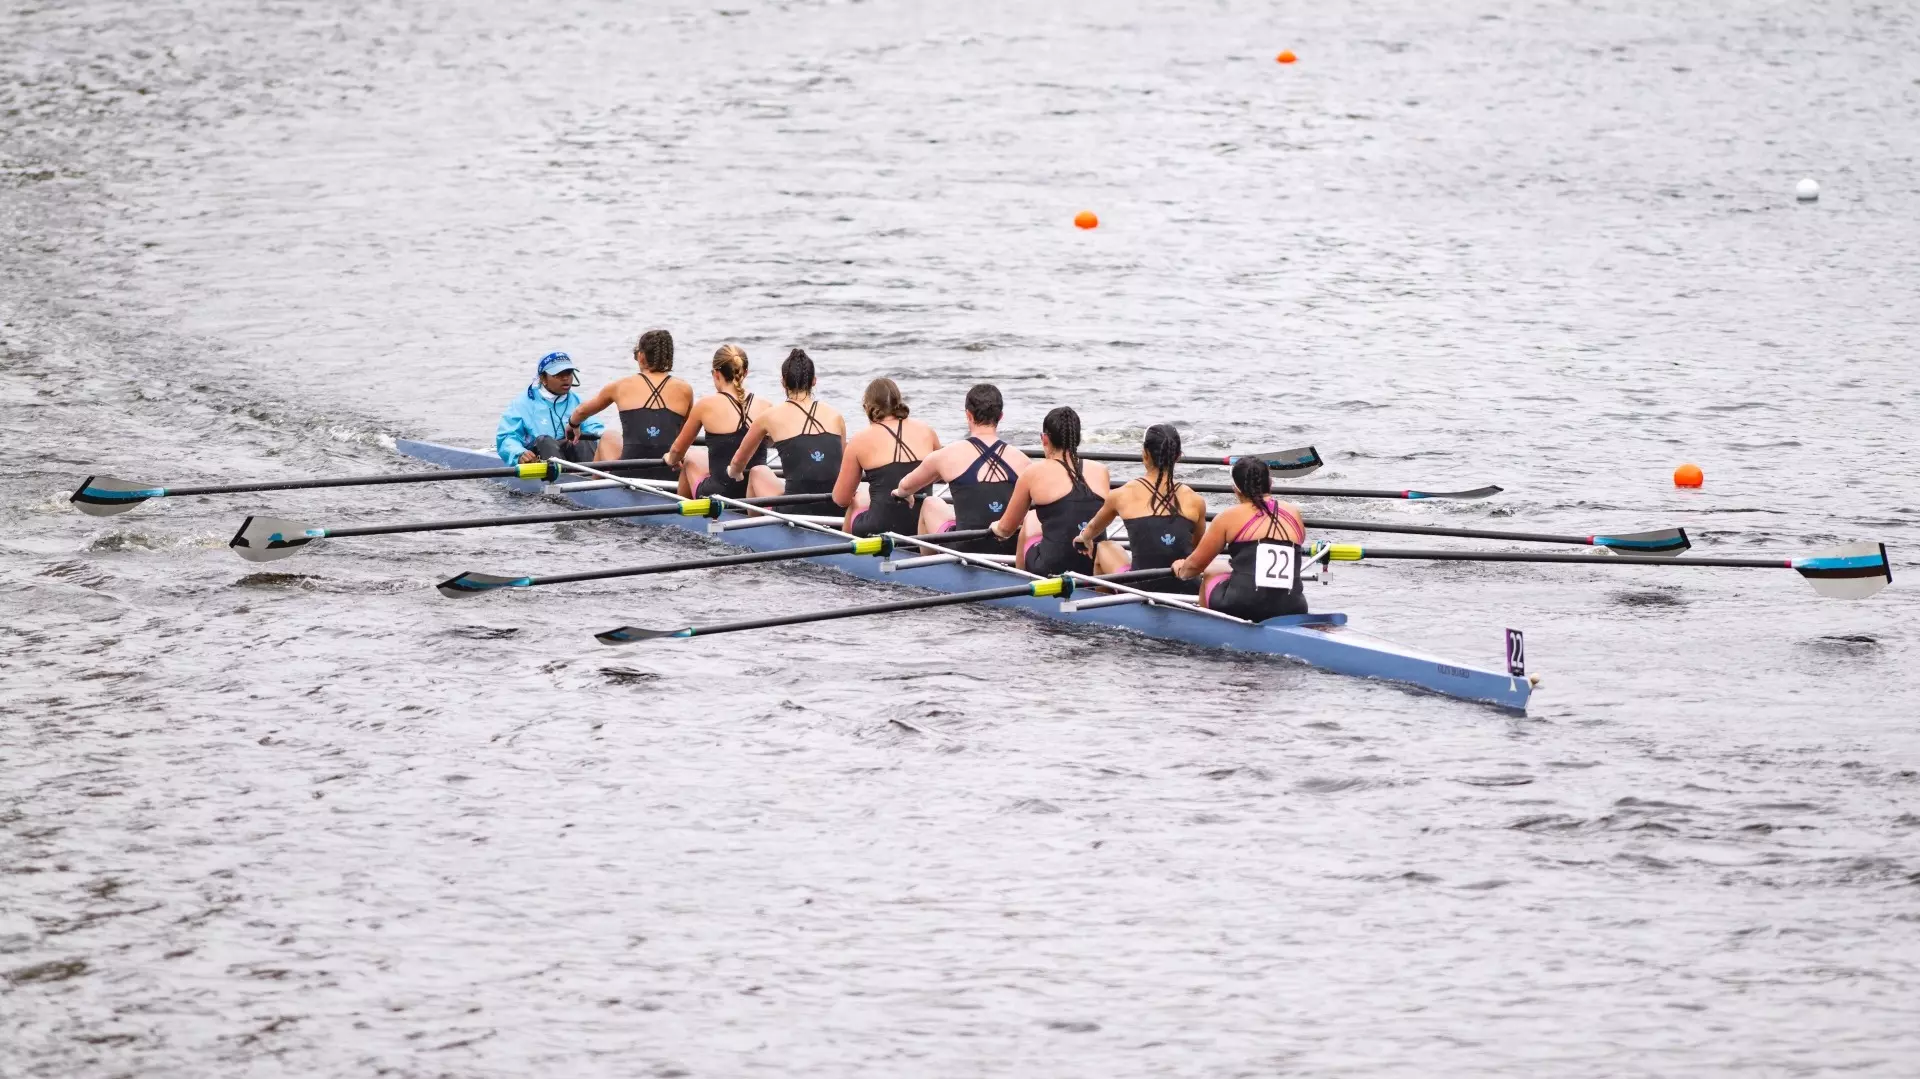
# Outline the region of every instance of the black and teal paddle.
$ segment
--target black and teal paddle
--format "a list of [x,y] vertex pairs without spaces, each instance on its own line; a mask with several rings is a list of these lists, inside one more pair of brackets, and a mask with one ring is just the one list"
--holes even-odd
[[[1322,467],[1323,462],[1315,447],[1308,446],[1294,449],[1252,452],[1243,454],[1220,456],[1182,455],[1176,463],[1191,465],[1232,465],[1238,460],[1250,458],[1265,460],[1272,475],[1288,478],[1295,478],[1309,474]],[[1139,451],[1130,452],[1082,449],[1076,452],[1082,460],[1140,464],[1142,455]],[[1021,448],[1022,453],[1037,457],[1045,451],[1039,447]]]
[[[652,639],[705,637],[723,633],[814,623],[824,621],[1030,596],[1067,598],[1074,592],[1074,580],[1052,576],[998,588],[924,597],[823,611],[670,630],[625,626],[596,634],[596,639],[608,646]],[[1166,568],[1125,572],[1088,580],[1131,583],[1169,576],[1172,572]]]
[[[1432,492],[1412,490],[1293,487],[1276,487],[1271,490],[1272,495],[1299,498],[1315,497],[1420,500],[1473,500],[1486,499],[1504,490],[1495,484],[1466,490],[1447,492]],[[1225,483],[1188,483],[1189,488],[1201,493],[1235,493],[1235,488]]]
[[1423,535],[1601,547],[1615,551],[1642,554],[1676,553],[1690,548],[1690,543],[1683,528],[1673,528],[1617,535],[1567,535],[1390,523],[1373,521],[1349,521],[1305,516],[1303,523],[1309,528],[1329,530]]
[[[700,498],[654,505],[378,525],[326,528],[295,521],[264,516],[248,516],[229,544],[241,558],[255,562],[267,562],[289,557],[315,540],[367,536],[651,516],[694,516],[719,517],[723,507],[714,499]],[[750,505],[771,507],[821,501],[820,494],[794,494],[739,500]]]
[[[453,480],[512,478],[556,483],[561,476],[558,462],[542,461],[495,468],[450,470],[230,484],[170,487],[97,475],[88,477],[69,499],[79,511],[96,517],[124,513],[142,502],[152,498],[246,493],[270,491],[435,482]],[[616,472],[662,466],[661,459],[611,461],[595,467]]]
[[[1892,581],[1885,545],[1865,540],[1796,558],[1732,558],[1689,556],[1671,557],[1638,555],[1543,553],[1516,551],[1462,551],[1385,549],[1338,543],[1323,545],[1330,560],[1336,562],[1390,559],[1485,562],[1564,563],[1606,568],[1629,565],[1771,569],[1790,569],[1800,574],[1823,598],[1862,599],[1877,593]],[[1318,556],[1322,546],[1317,546],[1310,553]]]
[[[854,539],[836,543],[754,552],[640,566],[548,575],[508,576],[465,572],[440,583],[437,588],[444,595],[457,598],[498,590],[623,577],[640,576],[847,554],[885,557],[894,550],[892,537],[880,536]],[[984,538],[992,533],[987,529],[935,533],[911,538],[944,545]]]

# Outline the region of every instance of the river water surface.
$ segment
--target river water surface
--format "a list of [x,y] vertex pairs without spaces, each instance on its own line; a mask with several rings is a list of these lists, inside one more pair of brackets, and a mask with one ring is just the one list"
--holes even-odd
[[[1920,322],[1920,20],[1903,4],[1204,3],[251,3],[16,0],[0,14],[0,1076],[1920,1075],[1920,770],[1916,322]],[[605,523],[344,540],[262,568],[224,548],[250,511],[339,525],[532,509],[499,487],[453,484],[155,501],[111,520],[76,515],[65,496],[91,472],[176,484],[395,470],[395,435],[481,445],[542,352],[569,350],[594,385],[626,372],[634,336],[667,325],[696,384],[715,345],[741,342],[764,395],[787,348],[806,346],[842,409],[883,373],[950,439],[969,383],[997,381],[1023,442],[1050,406],[1074,404],[1097,444],[1122,447],[1167,420],[1196,448],[1320,447],[1329,484],[1507,489],[1486,503],[1306,503],[1310,512],[1585,534],[1684,525],[1704,554],[1802,554],[1858,538],[1890,545],[1896,581],[1869,602],[1821,601],[1790,572],[1395,563],[1342,566],[1311,601],[1385,634],[1490,667],[1515,625],[1545,681],[1524,718],[1372,683],[965,608],[606,651],[592,631],[831,607],[887,594],[813,570],[773,566],[447,602],[430,585],[457,570],[548,572],[700,555],[704,540]],[[1706,488],[1677,493],[1671,468],[1702,463]]]

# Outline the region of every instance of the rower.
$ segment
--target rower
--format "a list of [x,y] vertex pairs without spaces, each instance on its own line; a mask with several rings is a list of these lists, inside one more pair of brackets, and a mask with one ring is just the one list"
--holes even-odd
[[[718,461],[723,469],[731,459],[753,421],[771,409],[769,403],[758,400],[744,388],[749,366],[747,355],[739,346],[729,343],[717,349],[712,362],[712,378],[715,392],[693,404],[686,421],[665,456],[668,465],[680,472],[679,491],[682,497],[705,497],[711,494],[738,499],[746,496],[747,482],[734,480],[724,472],[712,473],[709,462]],[[766,471],[766,450],[763,445],[748,461],[748,471]],[[689,448],[695,437],[704,431],[707,436],[706,448]]]
[[918,499],[900,499],[893,493],[904,477],[941,446],[937,434],[924,423],[909,418],[909,410],[895,381],[885,377],[872,380],[863,395],[863,409],[871,425],[848,440],[832,499],[846,510],[843,527],[856,536],[867,537],[889,532],[914,534],[919,517]]
[[1021,472],[1004,515],[990,526],[995,536],[1003,540],[1018,533],[1016,567],[1048,578],[1070,571],[1093,572],[1093,558],[1074,547],[1074,540],[1101,508],[1109,489],[1109,473],[1103,464],[1083,462],[1078,455],[1082,426],[1075,410],[1063,405],[1048,412],[1042,423],[1042,444],[1046,459]]
[[[603,440],[599,460],[659,459],[672,447],[693,404],[694,392],[688,383],[671,375],[674,345],[669,330],[653,328],[640,335],[633,354],[640,371],[610,383],[571,414],[575,426],[613,405],[618,407],[622,441]],[[648,479],[674,479],[675,470],[664,465],[625,472],[629,476]]]
[[[1238,503],[1215,518],[1191,555],[1174,563],[1174,574],[1185,581],[1205,575],[1199,594],[1202,606],[1256,622],[1283,615],[1305,614],[1308,610],[1299,574],[1300,547],[1305,541],[1304,525],[1297,506],[1272,499],[1269,465],[1257,458],[1242,457],[1233,464],[1232,477]],[[1215,560],[1224,547],[1227,565],[1224,571]]]
[[[1018,477],[1032,462],[1024,453],[1000,440],[997,430],[1004,408],[1003,396],[994,384],[980,383],[968,390],[964,406],[969,437],[964,441],[950,444],[927,456],[919,466],[901,480],[894,494],[902,500],[934,482],[946,482],[952,505],[939,498],[925,498],[920,509],[919,533],[928,534],[957,529],[970,530],[986,529],[1005,511]],[[1014,554],[1016,540],[984,538],[955,544],[955,549],[976,553]]]
[[[834,515],[840,508],[830,499],[841,467],[846,431],[844,418],[831,406],[813,397],[816,378],[814,363],[804,349],[792,349],[780,370],[786,401],[753,421],[728,465],[728,476],[736,481],[746,479],[748,497],[816,493],[824,496],[816,503],[799,503],[781,507],[784,513]],[[760,446],[769,440],[780,459],[785,483],[768,469],[748,470],[756,454],[765,459]]]
[[565,352],[552,352],[542,357],[536,368],[536,376],[521,396],[515,398],[502,415],[496,430],[496,451],[505,465],[557,458],[575,462],[587,462],[595,459],[605,424],[590,416],[576,426],[570,419],[579,403],[577,367]]
[[[1144,434],[1142,460],[1146,476],[1128,481],[1109,493],[1102,508],[1074,540],[1077,548],[1094,551],[1095,572],[1104,575],[1132,570],[1165,569],[1189,554],[1205,533],[1207,505],[1203,496],[1174,478],[1173,469],[1183,450],[1178,431],[1169,424],[1154,424]],[[1102,539],[1108,526],[1115,518],[1122,520],[1131,554],[1114,541]],[[1198,582],[1177,579],[1156,584],[1157,589],[1191,594],[1198,591]]]

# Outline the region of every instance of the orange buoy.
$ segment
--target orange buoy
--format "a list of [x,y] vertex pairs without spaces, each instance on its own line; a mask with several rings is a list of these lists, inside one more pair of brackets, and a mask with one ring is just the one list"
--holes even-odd
[[1673,482],[1677,487],[1692,488],[1702,487],[1704,479],[1703,471],[1698,465],[1691,463],[1683,463],[1674,471]]
[[1100,222],[1097,215],[1090,211],[1083,210],[1075,216],[1074,223],[1079,229],[1088,230],[1096,228]]
[[1291,64],[1295,62],[1297,58],[1291,50],[1283,50],[1276,56],[1276,62],[1283,64]]

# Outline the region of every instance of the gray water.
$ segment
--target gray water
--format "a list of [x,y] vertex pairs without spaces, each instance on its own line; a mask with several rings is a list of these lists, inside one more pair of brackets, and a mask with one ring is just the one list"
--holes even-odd
[[[1920,22],[1906,5],[1381,3],[1363,5],[375,3],[15,3],[0,11],[0,865],[0,1076],[1920,1075],[1920,749],[1915,611]],[[762,394],[789,346],[814,353],[825,396],[848,411],[868,378],[891,374],[949,438],[967,384],[999,382],[1020,439],[1057,403],[1078,407],[1096,444],[1130,446],[1149,422],[1176,422],[1193,448],[1320,447],[1328,484],[1508,489],[1484,504],[1307,503],[1310,512],[1583,533],[1684,525],[1701,553],[1797,555],[1858,538],[1890,545],[1896,581],[1868,602],[1821,601],[1790,572],[1393,563],[1342,566],[1311,601],[1381,633],[1488,666],[1515,625],[1545,681],[1526,717],[1322,673],[961,609],[606,651],[592,631],[838,606],[887,593],[805,568],[773,566],[447,602],[429,587],[455,570],[550,571],[699,555],[703,540],[604,523],[337,541],[261,571],[224,548],[250,511],[332,525],[531,510],[531,501],[476,483],[164,500],[106,521],[74,514],[65,496],[91,472],[173,483],[395,470],[394,435],[481,445],[542,352],[567,349],[595,384],[623,373],[634,336],[670,326],[688,375],[724,340],[747,347]],[[1701,492],[1670,486],[1681,460],[1706,468]]]

